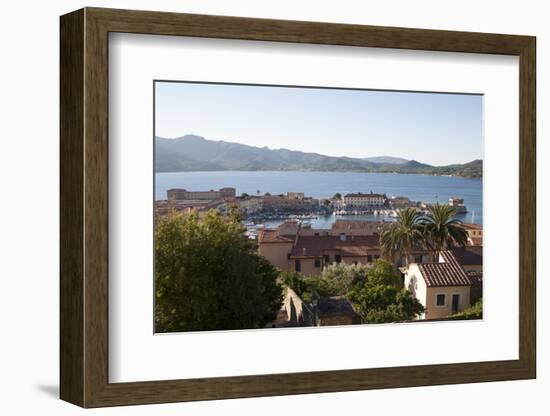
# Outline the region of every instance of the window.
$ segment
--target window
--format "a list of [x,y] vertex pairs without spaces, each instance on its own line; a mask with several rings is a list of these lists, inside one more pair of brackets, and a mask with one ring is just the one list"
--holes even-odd
[[415,255],[414,258],[414,262],[417,263],[422,263],[422,255]]
[[341,261],[341,256],[340,254],[336,254],[335,257],[335,261],[336,263],[340,263]]
[[373,256],[371,255],[367,255],[367,262],[371,263],[373,260]]
[[314,266],[317,268],[319,268],[321,265],[321,260],[317,258],[315,258],[314,262]]
[[380,255],[376,255],[373,257],[377,260],[380,259]]
[[436,297],[436,306],[445,306],[445,294],[437,294]]
[[297,272],[301,272],[301,260],[297,259],[295,261],[295,271]]
[[325,264],[329,264],[330,262],[330,257],[331,256],[327,255],[322,256],[324,257],[324,260]]

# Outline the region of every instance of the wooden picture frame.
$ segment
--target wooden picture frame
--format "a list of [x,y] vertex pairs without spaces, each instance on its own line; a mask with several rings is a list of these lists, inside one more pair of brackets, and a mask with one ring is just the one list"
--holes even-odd
[[[60,395],[62,399],[83,407],[92,407],[329,392],[536,378],[536,236],[535,61],[536,43],[534,37],[521,36],[276,20],[92,8],[86,8],[62,16],[60,22],[61,38],[60,63],[61,67],[60,120],[61,159],[60,326]],[[108,36],[110,32],[305,43],[492,54],[519,56],[520,188],[522,203],[520,207],[519,298],[519,359],[515,360],[298,373],[126,383],[109,383],[108,374],[108,112]]]

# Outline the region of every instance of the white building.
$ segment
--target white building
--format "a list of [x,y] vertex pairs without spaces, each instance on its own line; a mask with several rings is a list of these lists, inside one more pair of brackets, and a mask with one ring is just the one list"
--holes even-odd
[[482,293],[474,293],[474,288],[481,283],[481,276],[479,272],[475,274],[468,273],[451,251],[442,251],[439,256],[438,262],[421,264],[411,263],[405,271],[404,285],[418,300],[426,309],[420,319],[441,319],[460,312],[467,308],[480,297]]
[[380,208],[384,206],[386,202],[386,196],[382,194],[376,194],[371,191],[370,193],[351,193],[344,195],[343,200],[344,208],[372,209],[375,208]]

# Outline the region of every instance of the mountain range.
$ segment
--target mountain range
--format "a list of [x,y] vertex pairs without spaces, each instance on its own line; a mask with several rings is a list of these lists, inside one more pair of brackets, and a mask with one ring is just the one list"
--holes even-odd
[[271,149],[267,147],[257,147],[231,142],[209,140],[197,135],[187,135],[174,139],[155,137],[155,172],[197,171],[224,171],[228,170],[249,171],[318,171],[407,173],[460,176],[470,178],[482,178],[482,160],[475,160],[468,163],[443,166],[434,166],[411,160],[389,156],[381,156],[366,158],[338,157],[284,149]]

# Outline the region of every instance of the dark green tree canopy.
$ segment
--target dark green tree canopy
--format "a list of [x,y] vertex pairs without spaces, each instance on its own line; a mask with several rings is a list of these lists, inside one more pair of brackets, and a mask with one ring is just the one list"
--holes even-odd
[[274,319],[282,304],[282,288],[277,282],[278,272],[268,261],[256,253],[254,245],[244,234],[244,229],[239,222],[223,217],[211,211],[201,220],[196,214],[186,215],[173,214],[162,219],[156,224],[155,241],[155,269],[156,297],[155,312],[156,332],[242,329],[261,328]]

